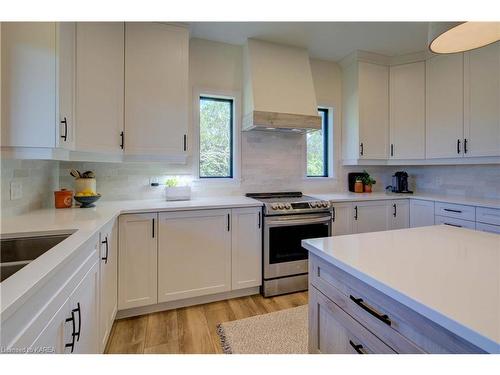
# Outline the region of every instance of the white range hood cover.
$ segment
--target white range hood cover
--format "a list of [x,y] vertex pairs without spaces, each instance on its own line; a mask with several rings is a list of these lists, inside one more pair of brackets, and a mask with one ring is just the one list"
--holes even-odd
[[244,48],[244,85],[243,106],[244,110],[243,123],[243,129],[303,131],[321,129],[321,118],[318,114],[312,75],[307,50],[299,48],[281,45],[257,40],[249,39]]

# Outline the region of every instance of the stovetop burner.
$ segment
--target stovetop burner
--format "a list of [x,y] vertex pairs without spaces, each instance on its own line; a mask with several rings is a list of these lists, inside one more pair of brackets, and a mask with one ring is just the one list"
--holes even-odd
[[299,198],[303,196],[302,192],[271,192],[267,193],[247,193],[246,196],[252,198],[260,200],[266,199],[283,198]]

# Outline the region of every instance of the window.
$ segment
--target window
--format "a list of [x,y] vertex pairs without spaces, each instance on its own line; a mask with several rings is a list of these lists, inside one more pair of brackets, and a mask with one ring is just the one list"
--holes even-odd
[[230,99],[214,97],[200,96],[199,103],[199,138],[200,142],[199,169],[199,178],[233,178],[233,133],[234,111],[234,100]]
[[322,124],[322,129],[307,133],[307,177],[328,177],[328,157],[329,153],[328,146],[329,145],[328,138],[328,118],[329,110],[326,108],[319,108],[317,113],[321,116]]

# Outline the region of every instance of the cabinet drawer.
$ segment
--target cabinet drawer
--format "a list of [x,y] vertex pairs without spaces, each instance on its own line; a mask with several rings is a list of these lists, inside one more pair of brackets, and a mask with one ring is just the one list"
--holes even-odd
[[478,207],[477,209],[476,207],[476,221],[479,222],[483,223],[496,225],[500,225],[500,209],[486,208],[482,207]]
[[467,228],[472,229],[476,229],[476,223],[473,221],[471,221],[459,219],[449,217],[445,217],[436,215],[435,218],[435,224],[438,225],[443,224],[451,226]]
[[314,287],[309,292],[309,314],[311,318],[309,320],[311,334],[309,336],[309,352],[314,353],[339,354],[395,354],[395,352],[369,331],[345,312],[337,305]]
[[310,255],[309,262],[310,266],[309,273],[310,283],[361,324],[369,329],[372,333],[398,353],[408,354],[413,353],[480,353],[485,352],[465,341],[453,333],[447,330],[356,278],[316,256]]
[[480,223],[476,223],[476,228],[477,230],[486,232],[500,234],[500,225],[495,225]]
[[471,206],[463,205],[451,204],[440,202],[435,202],[435,215],[443,216],[448,217],[460,219],[464,220],[475,221],[475,207]]

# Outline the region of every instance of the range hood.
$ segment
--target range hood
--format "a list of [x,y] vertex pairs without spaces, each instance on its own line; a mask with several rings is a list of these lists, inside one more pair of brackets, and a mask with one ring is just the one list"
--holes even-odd
[[281,45],[252,39],[248,39],[244,49],[244,79],[243,102],[243,130],[274,130],[300,132],[321,129],[321,118],[318,113],[312,75],[307,50],[299,48]]

